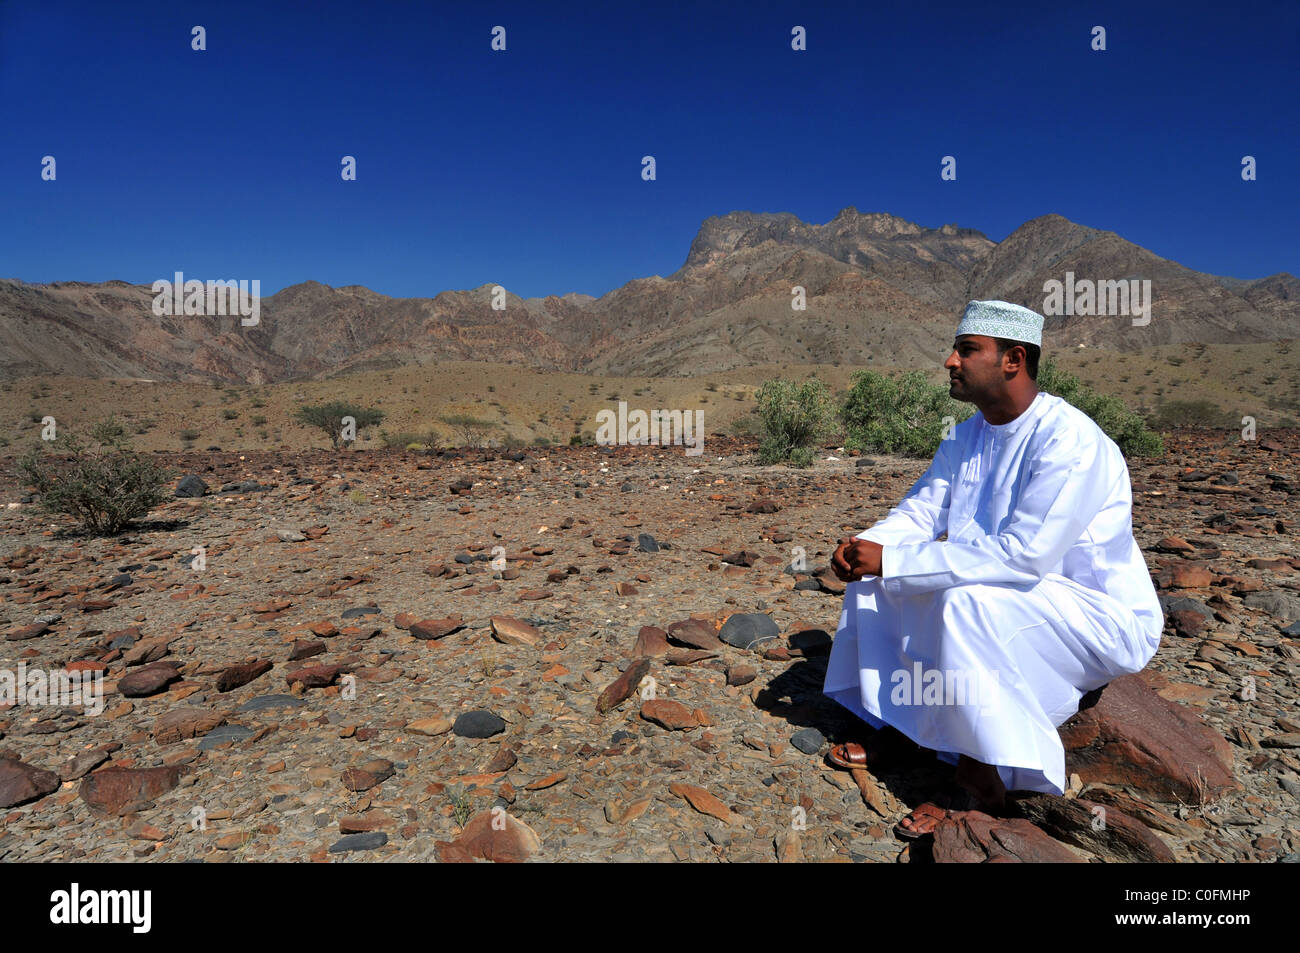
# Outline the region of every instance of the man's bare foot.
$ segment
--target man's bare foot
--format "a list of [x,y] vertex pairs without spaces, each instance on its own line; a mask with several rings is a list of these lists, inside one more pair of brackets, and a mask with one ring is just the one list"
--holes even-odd
[[954,780],[973,797],[976,803],[977,809],[989,814],[999,814],[1005,809],[1006,797],[1006,788],[1002,782],[996,767],[976,760],[964,755],[960,755]]
[[902,819],[895,828],[896,833],[905,839],[915,839],[932,833],[938,822],[945,818],[949,812],[933,803],[928,802],[919,806]]

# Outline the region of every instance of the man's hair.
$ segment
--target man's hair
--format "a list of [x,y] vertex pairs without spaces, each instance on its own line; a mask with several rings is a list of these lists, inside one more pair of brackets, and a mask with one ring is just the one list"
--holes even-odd
[[1026,354],[1026,369],[1030,378],[1036,381],[1041,350],[1039,346],[1031,343],[1010,340],[1002,338],[994,338],[999,358],[1012,346],[1018,345],[1024,347]]

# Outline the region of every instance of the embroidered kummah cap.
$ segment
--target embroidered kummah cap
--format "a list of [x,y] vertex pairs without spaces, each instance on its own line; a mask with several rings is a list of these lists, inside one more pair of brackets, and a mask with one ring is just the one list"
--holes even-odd
[[1041,335],[1044,319],[1041,315],[1025,307],[999,300],[984,301],[970,301],[967,306],[954,336],[970,334],[999,338],[1041,346]]

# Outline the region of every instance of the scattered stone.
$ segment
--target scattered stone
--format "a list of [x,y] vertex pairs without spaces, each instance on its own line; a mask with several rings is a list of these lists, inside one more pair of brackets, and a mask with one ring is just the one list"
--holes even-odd
[[952,812],[935,826],[932,856],[935,863],[975,863],[998,862],[1048,863],[1083,863],[1071,850],[1025,819],[996,819],[978,811]]
[[205,734],[224,722],[225,718],[220,712],[191,707],[171,710],[158,717],[154,722],[153,731],[155,742],[160,745],[170,744]]
[[415,622],[409,626],[410,634],[419,639],[428,641],[440,639],[463,628],[465,623],[458,615],[441,619],[428,619]]
[[649,672],[651,665],[649,658],[640,657],[631,662],[620,676],[603,690],[596,703],[597,712],[603,714],[615,708],[636,692],[641,681]]
[[124,697],[147,697],[163,691],[169,684],[180,679],[180,673],[174,664],[167,662],[154,662],[136,669],[118,681],[118,690]]
[[791,744],[800,751],[806,754],[813,755],[819,753],[822,747],[826,743],[826,739],[821,731],[814,727],[808,727],[796,732],[791,738]]
[[522,645],[528,647],[535,647],[542,639],[541,631],[533,626],[512,617],[498,616],[492,616],[489,621],[493,638],[504,644]]
[[120,816],[148,808],[157,798],[171,790],[179,783],[180,768],[173,766],[140,769],[108,767],[92,772],[83,779],[80,786],[80,796],[92,809],[109,815]]
[[1059,728],[1066,751],[1067,771],[1078,774],[1085,783],[1126,785],[1160,799],[1201,805],[1238,786],[1232,772],[1232,755],[1229,743],[1219,734],[1206,727],[1192,709],[1160,698],[1139,675],[1125,675],[1110,682],[1105,688],[1084,697],[1080,710]]
[[739,613],[730,615],[718,636],[723,642],[741,649],[750,649],[764,641],[779,637],[780,629],[771,617],[762,613]]
[[271,694],[273,695],[258,696],[243,704],[237,711],[242,712],[255,712],[284,707],[295,708],[308,704],[301,699],[285,694]]
[[491,737],[504,731],[506,727],[504,720],[494,713],[487,710],[474,710],[463,713],[456,718],[452,729],[456,736],[481,739]]
[[693,710],[678,702],[665,699],[652,699],[644,702],[639,715],[644,719],[660,725],[669,731],[687,730],[701,726]]
[[344,853],[359,850],[370,850],[385,846],[389,840],[386,833],[379,831],[371,832],[349,834],[342,837],[328,848],[329,853]]
[[637,658],[641,657],[660,658],[667,654],[669,649],[666,633],[660,628],[649,626],[642,626],[632,650],[632,657]]
[[713,794],[701,787],[680,782],[670,784],[670,792],[686,800],[695,810],[716,818],[726,823],[733,823],[738,819],[729,808]]
[[0,808],[9,808],[37,800],[57,790],[60,785],[60,777],[54,773],[12,758],[0,758]]
[[227,743],[236,742],[252,737],[255,733],[252,729],[241,725],[223,724],[213,729],[202,738],[198,745],[199,750],[206,751],[215,749]]
[[430,717],[409,722],[406,726],[407,730],[425,736],[436,736],[444,734],[452,729],[452,722],[448,719],[441,717]]
[[209,487],[201,478],[193,474],[187,474],[178,481],[174,494],[176,498],[199,498],[209,493]]
[[273,663],[268,660],[257,660],[255,661],[232,666],[222,671],[217,680],[217,690],[224,693],[243,686],[264,674],[273,667]]
[[541,847],[542,840],[532,828],[505,811],[480,813],[470,820],[454,843],[471,857],[479,857],[495,862],[523,862]]

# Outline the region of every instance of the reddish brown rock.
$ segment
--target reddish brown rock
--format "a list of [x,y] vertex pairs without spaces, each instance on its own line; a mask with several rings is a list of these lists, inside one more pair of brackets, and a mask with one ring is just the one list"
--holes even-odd
[[738,686],[747,684],[755,680],[758,674],[757,670],[751,666],[738,664],[727,667],[727,685]]
[[145,769],[119,768],[105,768],[94,772],[82,779],[79,795],[92,809],[111,815],[119,816],[146,808],[157,798],[176,787],[179,781],[180,769],[177,765]]
[[697,649],[717,651],[722,649],[723,645],[717,635],[716,631],[710,624],[696,619],[688,618],[668,625],[667,636],[669,640]]
[[6,634],[6,639],[12,641],[19,641],[31,639],[41,636],[49,630],[49,625],[46,623],[33,623],[33,624],[22,626],[9,630]]
[[118,680],[118,692],[127,697],[146,697],[163,691],[168,685],[181,677],[175,664],[167,662],[154,662],[138,668]]
[[251,662],[235,665],[223,670],[217,678],[217,688],[219,692],[227,692],[247,684],[273,668],[273,663],[268,660],[256,660]]
[[459,615],[440,619],[428,619],[415,622],[409,626],[410,635],[426,641],[440,639],[463,628],[463,620]]
[[669,650],[666,634],[662,629],[650,626],[642,626],[632,649],[633,658],[641,657],[656,658],[666,655]]
[[330,686],[336,681],[343,668],[338,665],[324,665],[320,666],[308,666],[289,672],[286,676],[286,682],[291,686],[296,682],[302,683],[305,688],[318,688]]
[[935,826],[932,856],[935,863],[974,863],[997,862],[1051,863],[1079,863],[1083,861],[1065,846],[1025,819],[998,819],[977,811],[951,813]]
[[376,786],[394,775],[394,766],[392,762],[385,759],[375,759],[364,764],[344,770],[341,777],[342,782],[348,790],[356,792],[364,791]]
[[655,723],[669,730],[686,730],[700,726],[693,710],[676,701],[660,699],[646,701],[641,707],[640,716],[644,719]]
[[714,817],[726,823],[731,823],[737,819],[733,813],[721,800],[704,788],[679,782],[670,785],[670,792],[686,800],[695,810]]
[[326,643],[322,641],[294,641],[291,646],[289,661],[297,661],[324,653],[327,649]]
[[596,711],[603,714],[618,706],[635,692],[641,680],[650,671],[651,663],[648,658],[638,658],[629,664],[623,673],[608,686],[604,690],[597,700]]
[[1084,782],[1126,785],[1158,799],[1203,804],[1239,786],[1232,773],[1232,755],[1228,741],[1204,724],[1193,710],[1163,699],[1138,675],[1126,675],[1111,682],[1103,689],[1085,696],[1085,707],[1059,728],[1066,751],[1067,772],[1078,773]]
[[542,846],[541,838],[526,824],[504,811],[492,811],[479,814],[471,820],[454,843],[473,857],[480,857],[495,862],[523,862]]
[[454,863],[476,863],[475,857],[458,842],[438,841],[435,845],[439,863],[449,864]]
[[53,772],[39,768],[16,759],[0,758],[0,808],[7,808],[35,801],[57,790],[60,785],[60,777]]
[[1172,863],[1176,860],[1171,849],[1145,826],[1113,807],[1099,805],[1087,800],[1064,798],[1043,794],[1013,802],[1016,813],[1059,840],[1084,849],[1108,861],[1150,863]]
[[501,773],[507,771],[517,763],[518,757],[512,746],[503,745],[484,768],[484,773]]
[[155,741],[160,745],[169,744],[203,735],[225,722],[225,718],[221,713],[199,708],[179,708],[165,713],[155,720],[153,731]]
[[530,647],[536,646],[542,639],[542,633],[533,626],[512,617],[494,616],[490,618],[491,631],[494,639],[504,644],[512,644]]

